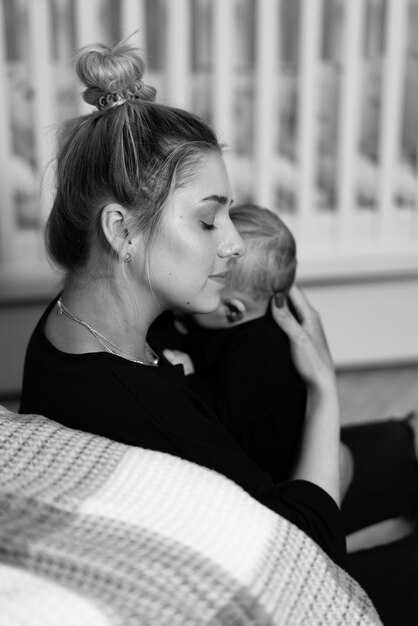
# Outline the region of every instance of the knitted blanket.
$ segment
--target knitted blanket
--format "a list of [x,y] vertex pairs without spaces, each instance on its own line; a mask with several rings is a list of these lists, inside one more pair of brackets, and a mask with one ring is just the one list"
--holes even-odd
[[320,548],[301,531],[254,500],[230,480],[210,470],[166,454],[128,446],[62,426],[41,416],[19,416],[0,407],[0,620],[1,626],[224,625],[368,625],[381,623],[368,597],[354,580],[330,560]]

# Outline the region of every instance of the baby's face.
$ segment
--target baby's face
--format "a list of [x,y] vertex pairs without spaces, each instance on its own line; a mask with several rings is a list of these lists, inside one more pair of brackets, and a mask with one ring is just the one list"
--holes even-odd
[[243,293],[226,288],[222,291],[220,303],[215,311],[205,314],[193,314],[192,316],[197,325],[209,329],[225,329],[265,316],[269,303],[269,299],[263,299],[255,301]]
[[231,322],[228,318],[228,313],[229,309],[227,304],[231,299],[236,298],[242,299],[243,295],[232,290],[227,285],[222,289],[220,302],[217,308],[213,311],[209,313],[200,313],[192,314],[191,316],[198,326],[209,329],[218,329],[229,328],[232,326]]

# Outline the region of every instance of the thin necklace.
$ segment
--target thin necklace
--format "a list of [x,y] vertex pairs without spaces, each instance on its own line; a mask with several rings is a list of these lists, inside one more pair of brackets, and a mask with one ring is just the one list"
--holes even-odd
[[63,314],[84,327],[91,333],[108,352],[117,356],[121,356],[115,351],[122,352],[127,355],[131,361],[140,364],[150,366],[158,366],[159,358],[146,341],[146,348],[148,361],[141,360],[131,353],[113,343],[106,337],[83,320],[74,315],[63,303],[61,297],[57,301],[58,314],[61,315]]

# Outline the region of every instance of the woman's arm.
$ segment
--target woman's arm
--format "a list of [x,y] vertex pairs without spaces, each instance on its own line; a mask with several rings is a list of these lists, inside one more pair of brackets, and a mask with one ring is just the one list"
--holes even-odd
[[277,301],[272,303],[272,314],[277,323],[287,334],[290,340],[292,355],[295,365],[307,386],[307,405],[304,431],[302,436],[300,454],[291,478],[307,480],[323,488],[339,505],[340,497],[339,441],[340,437],[339,402],[335,372],[320,317],[310,304],[300,289],[295,286],[291,290],[289,296],[297,317],[293,315],[282,297]]

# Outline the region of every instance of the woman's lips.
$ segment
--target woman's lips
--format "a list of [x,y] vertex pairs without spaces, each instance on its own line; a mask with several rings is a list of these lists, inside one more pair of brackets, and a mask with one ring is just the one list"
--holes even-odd
[[209,278],[220,281],[224,282],[227,273],[226,271],[215,274],[211,275],[210,274]]

